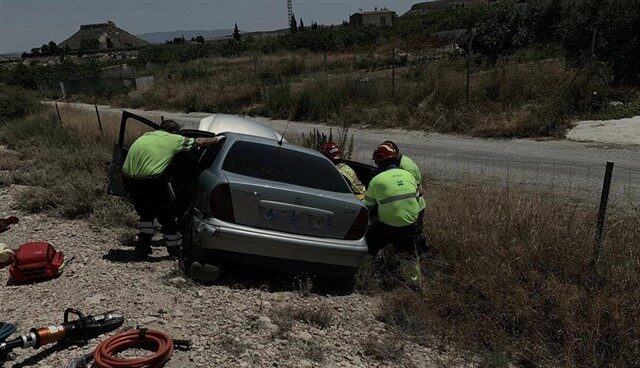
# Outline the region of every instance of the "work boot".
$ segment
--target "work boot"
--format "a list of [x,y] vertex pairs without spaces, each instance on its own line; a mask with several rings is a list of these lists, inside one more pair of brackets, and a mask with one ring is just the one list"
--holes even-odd
[[135,246],[134,251],[137,255],[143,256],[147,256],[152,254],[153,251],[152,250],[151,246],[148,244],[139,244]]
[[151,254],[152,254],[151,241],[151,237],[145,234],[140,234],[137,236],[135,248],[134,250],[136,254],[143,256],[147,256]]
[[399,257],[399,272],[401,277],[405,283],[412,287],[419,286],[422,278],[422,272],[420,262],[415,255],[405,254]]
[[166,246],[168,254],[170,257],[179,257],[180,255],[180,247],[178,246]]

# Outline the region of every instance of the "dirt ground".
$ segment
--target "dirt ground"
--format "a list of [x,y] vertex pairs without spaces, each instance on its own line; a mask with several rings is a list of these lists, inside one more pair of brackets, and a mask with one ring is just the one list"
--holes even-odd
[[[271,292],[268,286],[256,287],[228,282],[224,285],[210,286],[195,285],[181,275],[176,261],[167,258],[164,249],[156,248],[151,258],[141,260],[134,256],[131,248],[121,245],[115,232],[94,227],[84,220],[65,220],[45,215],[27,215],[13,210],[12,200],[21,187],[15,186],[0,188],[0,218],[12,214],[20,216],[20,222],[7,232],[0,235],[0,241],[14,248],[25,242],[46,240],[55,244],[71,261],[58,279],[29,285],[8,286],[8,269],[0,269],[0,320],[15,323],[21,333],[33,327],[60,322],[65,308],[73,307],[88,313],[99,313],[112,310],[124,313],[126,320],[120,331],[141,326],[163,330],[175,338],[192,339],[193,347],[189,352],[177,351],[166,367],[437,367],[468,366],[463,359],[450,357],[449,352],[436,347],[436,343],[416,342],[397,337],[390,328],[376,318],[381,297],[356,294],[348,296],[323,296],[305,293],[294,287],[287,291]],[[85,346],[57,349],[19,350],[16,360],[5,363],[4,367],[66,367],[72,359],[93,350],[102,338],[92,340]],[[303,310],[327,309],[331,318],[326,328],[292,319],[287,325],[288,307]],[[363,341],[377,341],[379,349],[389,349],[386,357],[377,357],[364,348]]]

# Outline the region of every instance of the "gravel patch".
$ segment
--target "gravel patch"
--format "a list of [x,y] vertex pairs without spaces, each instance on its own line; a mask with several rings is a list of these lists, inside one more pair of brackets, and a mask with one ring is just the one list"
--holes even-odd
[[597,121],[583,121],[576,123],[575,127],[570,130],[567,134],[567,138],[571,140],[604,143],[608,144],[631,145],[640,145],[640,116],[615,120]]

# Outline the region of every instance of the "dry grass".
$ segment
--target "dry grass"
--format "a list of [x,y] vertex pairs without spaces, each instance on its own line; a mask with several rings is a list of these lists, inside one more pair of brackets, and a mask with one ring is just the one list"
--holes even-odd
[[55,113],[45,112],[17,120],[6,122],[0,129],[0,141],[17,152],[20,161],[16,162],[15,157],[10,159],[2,159],[5,167],[13,170],[9,172],[9,181],[15,184],[27,185],[29,188],[21,192],[16,201],[19,208],[29,212],[52,212],[67,218],[91,218],[94,224],[101,227],[118,227],[129,226],[135,221],[131,206],[119,200],[105,196],[106,175],[106,162],[110,159],[112,145],[115,140],[117,128],[116,119],[106,116],[103,120],[104,133],[100,134],[97,124],[93,124],[95,116],[81,110],[72,109],[68,110],[63,107],[61,113],[63,125],[60,124]]
[[[111,145],[118,141],[121,119],[121,114],[109,111],[100,111],[100,117],[102,132],[100,129],[95,111],[85,109],[66,104],[59,104],[60,115],[63,128],[68,131],[74,133],[85,144],[100,144]],[[151,129],[143,124],[134,124],[127,124],[127,133],[125,139],[128,144],[131,144],[135,139]],[[55,113],[55,107],[51,106],[48,111]]]
[[143,93],[133,92],[116,100],[116,104],[127,106],[194,111],[242,113],[300,120],[322,121],[341,126],[357,124],[379,127],[398,127],[490,137],[562,136],[571,118],[600,107],[601,101],[595,101],[593,95],[602,96],[607,92],[590,78],[573,78],[576,72],[565,65],[563,60],[552,59],[533,62],[505,62],[486,69],[475,65],[471,78],[469,103],[466,99],[466,75],[463,63],[455,59],[448,59],[410,67],[398,67],[396,74],[396,95],[392,95],[391,76],[385,60],[378,60],[378,54],[365,56],[375,61],[370,69],[358,69],[353,67],[353,54],[337,53],[329,56],[325,72],[323,54],[305,53],[285,53],[267,56],[203,59],[153,69],[157,83],[153,89]]
[[549,199],[558,197],[540,193],[462,185],[432,186],[429,201],[427,230],[434,252],[426,272],[423,292],[397,291],[386,297],[381,305],[380,318],[410,336],[434,335],[460,347],[474,350],[486,364],[499,366],[514,362],[522,366],[609,367],[636,366],[640,343],[640,265],[638,261],[637,245],[640,238],[640,217],[632,214],[616,214],[608,218],[603,257],[599,263],[598,276],[594,278],[590,268],[596,211]]
[[304,357],[310,360],[318,363],[322,363],[325,359],[326,354],[326,350],[323,346],[316,342],[310,342],[306,348],[304,353]]
[[285,331],[290,330],[294,321],[297,321],[313,325],[319,328],[327,328],[332,324],[335,312],[332,308],[325,304],[321,304],[316,306],[302,306],[298,307],[288,306],[274,311],[271,315],[271,317],[275,324]]
[[375,335],[370,335],[360,340],[364,355],[370,356],[379,361],[398,362],[402,360],[405,353],[404,348],[404,343],[396,336],[387,336],[383,338]]
[[247,343],[236,340],[238,339],[224,334],[218,343],[224,350],[233,355],[237,356],[245,352],[249,347]]

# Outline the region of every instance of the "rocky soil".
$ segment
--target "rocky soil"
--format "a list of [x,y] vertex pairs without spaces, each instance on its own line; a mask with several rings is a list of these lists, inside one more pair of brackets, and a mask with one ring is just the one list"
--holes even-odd
[[[405,340],[376,318],[381,297],[356,294],[348,296],[324,296],[307,293],[293,287],[288,290],[275,292],[257,283],[234,285],[232,281],[214,287],[194,284],[180,273],[177,262],[167,257],[163,249],[157,248],[151,258],[141,259],[134,256],[131,248],[121,245],[117,232],[93,227],[85,220],[63,220],[54,216],[21,214],[12,208],[12,199],[20,187],[0,188],[0,218],[14,213],[20,217],[20,223],[7,232],[0,235],[0,241],[14,248],[25,242],[45,240],[54,243],[68,258],[75,257],[58,279],[29,285],[8,286],[8,269],[0,270],[0,320],[16,323],[20,333],[34,327],[61,321],[64,308],[73,307],[88,313],[96,313],[113,310],[123,313],[127,319],[120,331],[141,326],[162,330],[173,337],[193,340],[191,351],[176,351],[167,367],[436,367],[466,366],[465,362],[425,342]],[[73,358],[92,351],[103,337],[91,341],[88,345],[57,349],[20,350],[14,361],[5,363],[5,367],[66,367]]]

